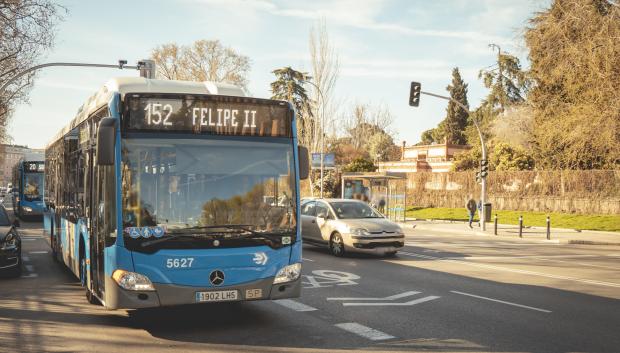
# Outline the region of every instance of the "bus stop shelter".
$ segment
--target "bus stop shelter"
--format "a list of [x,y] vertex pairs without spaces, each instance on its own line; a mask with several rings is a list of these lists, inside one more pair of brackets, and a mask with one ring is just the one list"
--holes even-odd
[[342,175],[342,190],[341,197],[347,199],[358,199],[366,201],[378,209],[390,219],[394,221],[405,221],[406,192],[406,174],[394,172],[344,172]]

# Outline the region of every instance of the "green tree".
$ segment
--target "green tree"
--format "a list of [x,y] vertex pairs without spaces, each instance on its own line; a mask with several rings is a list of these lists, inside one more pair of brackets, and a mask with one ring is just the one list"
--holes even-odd
[[531,155],[527,154],[525,150],[521,148],[512,146],[504,142],[500,142],[494,145],[490,160],[490,167],[495,170],[502,171],[511,171],[530,170],[534,169],[534,161]]
[[376,167],[372,161],[368,159],[362,158],[357,158],[343,168],[343,171],[348,172],[374,172],[376,169]]
[[499,51],[496,64],[479,72],[479,76],[483,81],[484,84],[490,91],[484,102],[495,110],[503,111],[509,105],[521,103],[524,101],[531,83],[526,71],[522,70],[520,62],[518,58],[505,52]]
[[[434,143],[442,143],[467,144],[467,137],[465,131],[469,124],[467,112],[462,109],[459,105],[452,101],[449,101],[446,111],[446,117],[440,122],[436,128],[424,131],[421,137],[421,144],[426,145]],[[469,108],[467,97],[467,86],[462,79],[458,68],[454,68],[452,72],[452,83],[445,88],[450,93],[450,97]]]
[[[464,132],[468,124],[468,114],[459,105],[452,101],[451,100],[448,104],[446,117],[443,122],[442,133],[447,142],[455,144],[464,144],[467,142]],[[451,98],[459,102],[469,108],[467,97],[467,86],[462,79],[458,68],[454,68],[452,74],[452,83],[446,87]]]
[[395,155],[394,150],[399,148],[394,144],[393,139],[391,136],[384,132],[378,132],[371,136],[368,142],[368,151],[370,156],[372,160],[377,161],[388,161]]
[[535,83],[528,97],[534,111],[534,125],[533,148],[537,167],[545,169],[620,169],[620,54],[620,8],[616,2],[601,0],[554,0],[548,9],[538,13],[531,19],[524,35],[529,50],[530,74]]
[[297,71],[289,67],[284,67],[271,72],[276,76],[276,80],[271,83],[272,99],[278,99],[288,101],[292,103],[296,111],[297,119],[297,131],[300,144],[310,146],[313,138],[312,133],[315,122],[313,118],[310,99],[304,86],[304,82],[311,79],[308,73]]
[[452,168],[453,171],[460,171],[473,170],[478,168],[482,155],[481,150],[479,145],[474,147],[468,151],[459,153],[454,156]]

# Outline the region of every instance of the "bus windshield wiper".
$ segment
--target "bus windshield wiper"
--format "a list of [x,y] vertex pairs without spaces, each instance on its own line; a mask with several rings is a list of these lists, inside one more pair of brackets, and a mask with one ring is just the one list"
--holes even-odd
[[181,238],[191,238],[198,239],[203,238],[212,237],[213,234],[194,234],[181,233],[177,234],[174,234],[170,236],[160,238],[148,241],[142,242],[140,246],[145,247],[152,245],[162,242]]

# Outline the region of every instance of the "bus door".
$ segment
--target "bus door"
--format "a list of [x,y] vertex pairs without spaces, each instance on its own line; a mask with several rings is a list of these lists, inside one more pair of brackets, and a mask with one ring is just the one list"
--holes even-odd
[[87,167],[88,173],[87,186],[90,202],[88,215],[90,222],[90,232],[91,238],[90,247],[91,271],[93,291],[101,298],[104,298],[104,286],[105,281],[104,266],[104,259],[105,237],[102,227],[102,218],[101,216],[103,204],[101,200],[103,187],[101,178],[99,177],[100,167],[94,165],[94,158],[93,149],[90,149],[87,155]]

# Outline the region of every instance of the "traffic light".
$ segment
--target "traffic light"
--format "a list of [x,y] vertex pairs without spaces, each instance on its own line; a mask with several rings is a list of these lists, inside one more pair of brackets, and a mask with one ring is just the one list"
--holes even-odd
[[476,182],[479,184],[483,183],[482,182],[482,178],[480,174],[480,172],[476,172]]
[[488,161],[486,160],[481,160],[480,163],[480,171],[479,173],[481,178],[486,178],[488,174]]
[[411,87],[410,91],[409,104],[411,106],[417,107],[419,106],[421,91],[421,84],[418,82],[411,82]]

